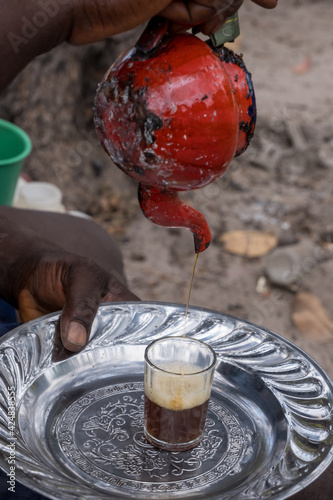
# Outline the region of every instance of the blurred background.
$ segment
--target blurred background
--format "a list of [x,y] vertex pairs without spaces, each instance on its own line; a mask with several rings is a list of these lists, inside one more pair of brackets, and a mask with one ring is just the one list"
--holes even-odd
[[[242,56],[253,78],[257,99],[258,121],[254,140],[245,154],[234,160],[223,178],[199,191],[186,193],[181,197],[202,211],[211,227],[213,242],[209,249],[199,256],[190,304],[220,311],[248,320],[269,329],[294,342],[315,358],[332,377],[333,373],[333,126],[332,60],[333,38],[331,25],[333,6],[331,0],[279,0],[278,8],[267,12],[246,0],[240,11],[241,36],[230,47]],[[87,47],[62,46],[32,62],[3,94],[0,103],[0,116],[21,126],[30,135],[34,149],[24,166],[25,179],[51,182],[61,189],[66,210],[76,210],[89,215],[101,224],[118,240],[123,251],[129,286],[141,299],[186,303],[194,256],[193,237],[188,231],[155,227],[142,216],[137,200],[137,184],[115,167],[100,146],[93,125],[93,103],[98,82],[118,55],[135,42],[142,29]]]

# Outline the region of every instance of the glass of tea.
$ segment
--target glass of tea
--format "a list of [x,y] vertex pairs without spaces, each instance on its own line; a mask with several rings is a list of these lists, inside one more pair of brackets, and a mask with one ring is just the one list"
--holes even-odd
[[181,451],[191,449],[200,443],[204,429],[216,362],[216,355],[212,348],[203,342],[193,338],[182,336],[184,337],[165,337],[152,342],[145,350],[144,397],[145,401],[144,410],[144,431],[146,439],[156,447],[170,451]]

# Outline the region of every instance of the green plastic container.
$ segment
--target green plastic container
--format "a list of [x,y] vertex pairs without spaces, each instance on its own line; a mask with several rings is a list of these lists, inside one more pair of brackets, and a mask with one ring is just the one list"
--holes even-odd
[[26,133],[19,127],[7,121],[0,119],[0,205],[11,205],[13,200],[18,179],[25,159],[30,153],[32,147],[30,139]]

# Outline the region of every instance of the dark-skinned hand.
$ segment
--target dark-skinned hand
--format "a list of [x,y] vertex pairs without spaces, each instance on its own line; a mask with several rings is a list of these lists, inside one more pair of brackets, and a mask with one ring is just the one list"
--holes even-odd
[[[124,0],[120,1],[112,0],[106,2],[102,1],[76,0],[72,5],[70,31],[66,39],[72,44],[84,44],[99,40],[120,32],[130,29],[141,24],[157,14],[171,21],[173,31],[182,30],[186,27],[197,26],[204,34],[209,35],[223,25],[227,17],[235,13],[243,5],[243,0],[157,0],[153,2],[149,0]],[[277,0],[251,0],[255,3],[265,8],[274,8],[277,4]]]
[[[243,5],[243,0],[96,0],[31,0],[27,1],[17,0],[0,0],[0,59],[6,61],[6,65],[0,75],[0,93],[27,64],[35,57],[52,49],[63,42],[68,42],[75,45],[82,45],[99,41],[138,26],[157,15],[163,16],[170,21],[170,32],[183,31],[195,25],[197,30],[209,35],[223,25],[226,18],[236,12]],[[277,4],[277,0],[251,0],[264,8],[274,8]]]
[[30,266],[19,281],[16,291],[19,312],[23,323],[58,310],[62,310],[60,321],[60,332],[63,345],[70,351],[79,351],[87,344],[92,324],[100,303],[106,302],[127,301],[138,300],[138,298],[113,276],[100,267],[94,261],[55,249],[56,250],[45,250],[39,255],[37,260]]
[[49,313],[62,310],[60,321],[60,332],[63,345],[71,351],[79,351],[87,344],[92,324],[100,303],[106,302],[138,300],[137,296],[131,292],[112,274],[90,259],[65,250],[46,239],[41,237],[25,225],[19,224],[14,219],[20,214],[15,212],[8,217],[2,216],[0,220],[0,297],[17,308],[23,322],[29,321]]

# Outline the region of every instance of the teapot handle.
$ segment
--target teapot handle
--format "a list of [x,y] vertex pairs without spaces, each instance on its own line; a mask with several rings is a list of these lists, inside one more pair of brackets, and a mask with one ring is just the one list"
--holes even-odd
[[168,30],[169,26],[169,21],[161,17],[157,16],[150,20],[141,36],[137,42],[135,46],[137,49],[147,55],[159,46]]
[[[136,48],[145,54],[148,54],[159,46],[168,30],[170,22],[164,18],[155,15],[148,23],[145,29],[136,44]],[[219,47],[225,43],[233,41],[240,35],[238,12],[233,15],[229,17],[221,28],[214,34],[210,38],[211,45],[214,47]]]

